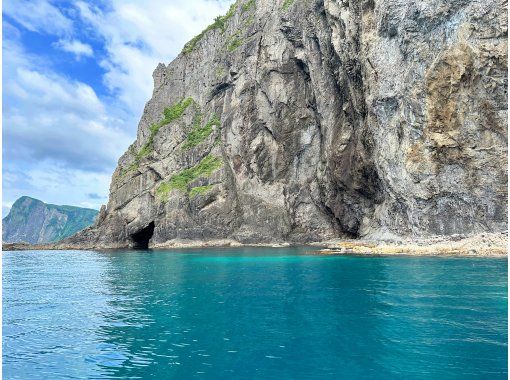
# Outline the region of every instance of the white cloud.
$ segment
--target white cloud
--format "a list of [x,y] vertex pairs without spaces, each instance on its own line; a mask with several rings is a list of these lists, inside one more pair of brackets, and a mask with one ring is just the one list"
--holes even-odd
[[4,156],[8,160],[22,160],[36,164],[41,160],[50,160],[57,165],[98,172],[113,171],[116,161],[133,139],[124,129],[126,122],[115,116],[116,108],[103,102],[89,85],[68,78],[54,72],[43,65],[39,67],[32,63],[38,61],[25,52],[15,40],[4,40],[4,110],[3,114],[4,136]]
[[[60,204],[66,204],[99,209],[101,205],[105,203],[111,176],[109,173],[97,173],[76,169],[60,167],[51,162],[45,161],[35,167],[16,167],[8,170],[10,178],[8,182],[3,182],[3,216],[7,216],[6,215],[13,202],[22,195],[27,195],[43,201],[47,203]],[[100,197],[92,199],[89,194],[99,192]],[[23,178],[13,178],[18,176],[22,173]]]
[[[145,104],[152,94],[152,72],[159,62],[168,63],[179,53],[185,43],[211,23],[215,16],[225,13],[232,0],[145,0],[112,0],[104,3],[101,9],[95,7],[89,2],[53,2],[46,0],[6,0],[3,13],[30,31],[56,36],[59,41],[55,46],[62,50],[72,53],[78,58],[92,55],[105,70],[103,80],[112,95],[108,97],[99,97],[91,86],[55,71],[49,58],[31,54],[22,48],[19,31],[4,19],[4,29],[3,46],[4,110],[3,114],[4,200],[10,203],[22,195],[29,195],[49,203],[84,205],[98,207],[104,199],[92,199],[89,194],[96,193],[103,197],[107,195],[111,174],[118,159],[135,137],[136,125]],[[104,46],[94,51],[86,42],[92,36]],[[3,211],[7,210],[8,204],[4,204]]]
[[144,104],[150,97],[152,92],[152,73],[159,62],[169,63],[180,52],[184,44],[206,27],[216,16],[226,12],[231,0],[192,0],[184,1],[151,0],[141,2],[137,0],[111,0],[106,12],[80,1],[76,3],[82,18],[104,41],[107,56],[101,63],[106,71],[104,82],[112,92],[117,93],[118,97],[134,112],[140,115]]
[[[32,169],[27,172],[32,187],[40,190],[33,196],[48,203],[61,204],[69,204],[99,209],[104,200],[91,200],[88,196],[89,193],[97,191],[97,189],[106,189],[100,193],[106,193],[112,176],[108,173],[96,173],[80,170],[61,168],[50,165],[45,165],[40,167]],[[62,194],[62,188],[65,188],[66,195]]]
[[72,32],[73,24],[71,20],[58,8],[53,5],[48,1],[44,0],[6,0],[3,4],[3,13],[12,18],[17,22],[30,31],[44,33],[60,35],[66,35]]
[[55,47],[67,52],[74,54],[77,59],[80,59],[82,56],[91,57],[93,56],[93,50],[91,46],[87,44],[81,42],[77,40],[72,40],[62,39],[54,44]]
[[[13,74],[16,80],[14,84],[21,89],[17,95],[22,96],[24,101],[24,106],[29,102],[32,107],[40,108],[45,113],[40,115],[49,114],[53,111],[58,111],[58,113],[67,112],[75,116],[80,116],[86,119],[92,118],[98,115],[98,113],[104,113],[104,107],[94,91],[91,87],[83,83],[69,80],[51,72],[43,73],[30,68],[21,66],[17,68]],[[9,90],[11,82],[9,78],[5,83]]]
[[14,202],[10,202],[4,201],[2,203],[2,218],[6,217],[10,211],[11,208]]

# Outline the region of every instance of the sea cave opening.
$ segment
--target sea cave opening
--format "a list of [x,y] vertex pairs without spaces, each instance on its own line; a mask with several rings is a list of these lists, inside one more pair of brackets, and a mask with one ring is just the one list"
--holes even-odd
[[133,242],[133,248],[138,249],[148,249],[149,245],[149,242],[152,237],[154,233],[155,225],[154,220],[147,225],[147,226],[136,232],[130,235]]

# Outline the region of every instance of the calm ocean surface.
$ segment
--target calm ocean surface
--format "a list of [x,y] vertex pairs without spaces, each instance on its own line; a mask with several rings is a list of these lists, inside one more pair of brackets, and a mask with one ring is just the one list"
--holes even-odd
[[3,252],[3,379],[68,379],[168,378],[241,379],[338,379],[375,378],[436,379],[467,378],[507,379],[507,259],[311,256],[302,249],[252,249],[107,252]]

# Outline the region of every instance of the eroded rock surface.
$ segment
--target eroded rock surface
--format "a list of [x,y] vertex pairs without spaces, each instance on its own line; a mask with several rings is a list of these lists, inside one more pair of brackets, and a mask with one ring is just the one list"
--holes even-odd
[[505,0],[369,0],[361,1],[317,0],[254,0],[237,2],[228,14],[185,47],[182,53],[167,66],[160,64],[154,72],[154,92],[140,120],[137,140],[120,159],[112,180],[108,205],[102,211],[95,226],[73,237],[69,242],[107,247],[139,245],[142,232],[153,226],[149,244],[160,245],[175,239],[202,240],[229,239],[245,243],[278,241],[305,242],[345,237],[425,236],[507,230],[507,13]]

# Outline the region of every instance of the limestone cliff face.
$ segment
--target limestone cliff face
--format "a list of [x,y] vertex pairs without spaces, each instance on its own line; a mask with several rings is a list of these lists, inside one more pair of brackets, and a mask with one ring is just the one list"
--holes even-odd
[[121,158],[112,179],[108,206],[102,210],[97,225],[72,239],[76,242],[88,241],[103,247],[132,245],[141,236],[151,236],[151,245],[175,239],[201,240],[227,238],[246,243],[280,241],[307,242],[339,237],[419,236],[507,230],[507,20],[506,1],[494,0],[246,0],[235,3],[228,14],[190,42],[171,64],[158,66],[154,73],[154,93],[146,106],[139,125],[137,140]]

